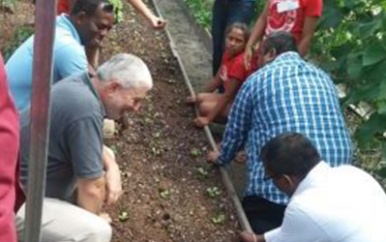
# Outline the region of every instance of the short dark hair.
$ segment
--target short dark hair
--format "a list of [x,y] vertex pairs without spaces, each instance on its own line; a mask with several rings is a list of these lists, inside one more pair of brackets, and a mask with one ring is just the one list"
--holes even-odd
[[279,55],[286,52],[291,51],[298,52],[297,44],[295,39],[292,34],[284,31],[279,31],[269,34],[268,37],[263,41],[262,46],[262,50],[261,50],[263,54],[266,54],[273,49],[277,50],[276,51],[276,55]]
[[102,9],[106,12],[110,13],[114,13],[114,6],[107,0],[77,0],[74,5],[71,11],[71,15],[76,15],[81,12],[85,12],[88,15],[93,15],[101,4],[103,4]]
[[250,30],[248,26],[245,24],[240,22],[236,22],[227,26],[225,33],[225,35],[228,35],[232,30],[236,28],[236,29],[240,29],[243,33],[244,40],[247,42],[249,38],[250,34]]
[[300,133],[290,132],[281,134],[270,140],[263,148],[261,153],[261,157],[267,170],[271,172],[275,175],[292,175],[301,178],[305,177],[314,166],[320,162],[321,158],[317,150],[310,140]]

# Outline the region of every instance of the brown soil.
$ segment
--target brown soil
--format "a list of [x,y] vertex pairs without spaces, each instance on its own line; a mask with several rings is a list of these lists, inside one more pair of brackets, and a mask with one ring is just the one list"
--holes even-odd
[[[193,127],[194,109],[184,106],[184,100],[188,93],[176,61],[170,49],[165,33],[155,31],[146,25],[144,20],[135,15],[134,11],[125,3],[125,21],[119,24],[112,30],[101,54],[101,62],[114,54],[124,52],[135,54],[144,59],[149,67],[154,79],[154,87],[139,113],[129,115],[128,119],[129,127],[123,133],[108,141],[109,145],[116,151],[122,172],[124,194],[117,204],[107,209],[113,219],[114,242],[133,241],[234,241],[239,227],[233,206],[224,189],[219,171],[205,163],[205,155],[209,149],[204,133]],[[31,22],[33,7],[21,0],[16,6],[17,13],[13,15],[5,14],[0,15],[4,25],[0,41],[1,47],[10,40],[12,33],[17,27]]]
[[[155,85],[148,98],[143,104],[142,110],[137,114],[129,115],[129,128],[123,132],[123,135],[110,142],[118,154],[123,176],[124,189],[125,193],[117,205],[109,209],[114,221],[113,225],[115,230],[114,241],[234,241],[236,232],[239,227],[232,205],[223,186],[219,172],[205,163],[205,155],[209,148],[203,132],[193,127],[193,109],[184,105],[184,100],[188,93],[176,61],[169,48],[167,38],[163,32],[157,32],[148,27],[142,19],[137,18],[131,9],[126,5],[125,12],[126,19],[112,31],[102,54],[102,60],[116,53],[125,52],[132,53],[141,57],[148,64],[154,79]],[[212,188],[213,199],[208,193],[207,188]],[[220,194],[215,196],[216,187]]]

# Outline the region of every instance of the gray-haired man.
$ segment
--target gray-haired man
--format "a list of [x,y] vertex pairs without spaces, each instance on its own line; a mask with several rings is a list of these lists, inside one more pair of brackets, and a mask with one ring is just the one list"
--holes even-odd
[[[103,118],[118,119],[126,112],[137,111],[140,107],[140,103],[152,86],[152,78],[146,65],[142,60],[135,56],[127,54],[119,54],[98,68],[96,75],[91,77],[86,73],[71,76],[65,81],[57,83],[52,90],[52,103],[50,137],[48,156],[46,191],[43,208],[42,241],[63,241],[106,242],[111,240],[111,229],[108,223],[109,216],[101,211],[105,202],[109,204],[117,201],[121,193],[120,171],[115,159],[113,152],[103,145]],[[29,132],[29,110],[21,114],[22,125],[21,136],[22,155],[21,180],[25,186],[27,180]],[[18,215],[19,220],[23,220],[24,209]],[[75,194],[76,201],[72,200]]]

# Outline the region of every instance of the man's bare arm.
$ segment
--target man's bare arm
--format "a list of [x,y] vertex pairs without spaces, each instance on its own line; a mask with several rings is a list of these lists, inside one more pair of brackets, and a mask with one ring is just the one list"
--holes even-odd
[[298,48],[300,55],[304,57],[308,52],[310,47],[311,41],[315,31],[319,17],[306,17],[304,22],[302,35],[301,40],[298,46]]
[[154,29],[163,29],[166,25],[166,21],[156,16],[145,4],[142,0],[128,0],[131,5],[144,17],[145,17]]
[[104,203],[105,197],[106,182],[104,176],[94,179],[87,179],[81,178],[77,179],[77,205],[88,211],[99,215],[101,212]]

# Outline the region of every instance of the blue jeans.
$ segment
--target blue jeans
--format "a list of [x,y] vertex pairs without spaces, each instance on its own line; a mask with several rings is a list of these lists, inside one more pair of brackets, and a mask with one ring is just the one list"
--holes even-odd
[[213,12],[212,28],[213,48],[213,57],[212,66],[213,76],[215,76],[217,72],[221,65],[222,56],[224,49],[225,37],[225,33],[227,26],[235,22],[241,22],[249,25],[250,22],[255,12],[255,2],[253,1],[220,0],[216,0],[213,6],[212,12]]

